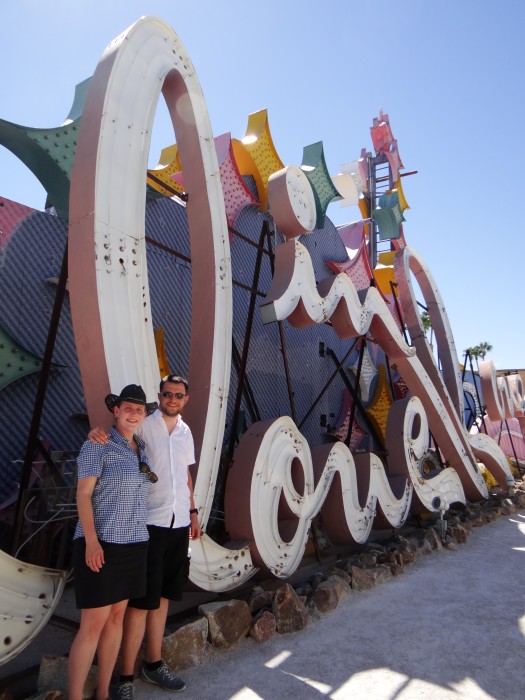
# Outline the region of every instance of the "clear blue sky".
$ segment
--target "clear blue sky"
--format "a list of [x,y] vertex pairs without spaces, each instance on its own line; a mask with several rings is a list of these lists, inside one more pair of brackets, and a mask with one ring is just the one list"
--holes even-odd
[[[400,0],[395,3],[385,0],[267,0],[252,4],[235,0],[152,0],[141,2],[134,0],[21,0],[0,3],[2,85],[0,117],[18,124],[51,128],[66,119],[77,83],[92,75],[105,45],[142,15],[156,15],[170,24],[188,50],[202,85],[215,136],[229,131],[235,139],[244,137],[249,113],[267,107],[273,140],[283,163],[301,165],[304,146],[321,140],[330,174],[338,174],[340,165],[358,157],[362,147],[372,150],[369,127],[381,107],[388,115],[406,171],[418,170],[418,174],[402,180],[409,206],[404,227],[406,241],[426,259],[445,301],[458,351],[486,340],[495,347],[488,357],[500,368],[525,368],[525,355],[522,215],[524,150],[520,124],[525,114],[523,33],[525,10],[524,0],[440,0]],[[39,182],[7,151],[0,146],[0,195],[42,209],[45,197]],[[160,150],[176,140],[166,124],[164,107],[158,108],[149,165],[157,164]],[[344,208],[333,202],[327,213],[336,225],[361,218],[356,207]]]

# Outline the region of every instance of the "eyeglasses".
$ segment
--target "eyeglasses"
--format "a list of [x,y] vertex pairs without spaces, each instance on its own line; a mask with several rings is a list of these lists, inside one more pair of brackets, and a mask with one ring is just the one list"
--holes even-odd
[[140,473],[145,474],[151,483],[157,483],[159,477],[152,471],[147,463],[143,461],[139,461],[139,469]]
[[180,392],[176,392],[174,393],[169,391],[165,391],[160,394],[165,398],[169,398],[167,399],[175,398],[179,400],[182,400],[187,395]]

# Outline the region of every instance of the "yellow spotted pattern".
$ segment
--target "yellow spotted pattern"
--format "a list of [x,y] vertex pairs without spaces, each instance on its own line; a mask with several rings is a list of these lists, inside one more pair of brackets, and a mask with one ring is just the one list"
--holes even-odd
[[392,404],[392,399],[388,388],[386,370],[385,365],[380,365],[378,373],[378,381],[375,395],[371,403],[366,410],[367,414],[377,427],[378,431],[382,438],[384,444],[385,440],[388,415]]
[[172,197],[174,193],[183,193],[183,187],[172,179],[170,176],[182,170],[177,144],[174,144],[162,150],[158,165],[154,168],[147,171],[147,183],[151,188],[168,197]]
[[274,145],[269,126],[267,109],[249,115],[248,125],[245,136],[242,140],[243,144],[255,163],[260,174],[264,190],[260,195],[261,202],[267,203],[267,188],[269,177],[274,173],[282,169],[284,165],[278,155]]

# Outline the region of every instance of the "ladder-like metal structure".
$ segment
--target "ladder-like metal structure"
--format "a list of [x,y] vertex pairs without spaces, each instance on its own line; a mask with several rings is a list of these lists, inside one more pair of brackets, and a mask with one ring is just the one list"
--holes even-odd
[[371,231],[368,246],[370,264],[373,270],[377,265],[379,254],[392,249],[392,245],[391,241],[386,240],[381,240],[379,230],[377,223],[374,219],[374,209],[379,206],[379,198],[393,187],[392,171],[388,160],[385,154],[374,155],[367,153],[369,185],[369,199],[370,221]]

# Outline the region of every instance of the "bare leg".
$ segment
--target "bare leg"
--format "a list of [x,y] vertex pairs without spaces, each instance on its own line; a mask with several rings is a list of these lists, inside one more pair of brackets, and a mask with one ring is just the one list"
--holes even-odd
[[82,609],[80,627],[71,647],[68,664],[69,700],[82,700],[83,689],[90,668],[92,664],[101,633],[111,611],[111,605],[96,608]]
[[162,651],[162,646],[168,611],[169,601],[165,598],[161,598],[159,608],[148,611],[146,626],[146,661],[152,663],[161,659]]
[[125,614],[123,627],[122,648],[121,656],[122,660],[121,675],[133,675],[135,663],[144,635],[146,628],[146,621],[149,611],[132,607],[128,607]]
[[123,621],[128,601],[124,600],[111,606],[111,612],[102,630],[100,637],[97,656],[98,666],[97,700],[106,700],[109,696],[109,686],[121,643],[123,628]]

